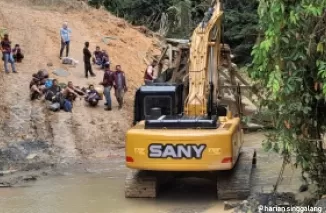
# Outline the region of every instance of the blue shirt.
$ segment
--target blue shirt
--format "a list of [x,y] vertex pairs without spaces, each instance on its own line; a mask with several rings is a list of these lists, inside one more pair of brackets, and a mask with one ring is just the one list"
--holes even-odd
[[65,42],[70,41],[70,39],[71,29],[67,28],[65,29],[66,28],[61,28],[60,33],[61,37],[64,43]]

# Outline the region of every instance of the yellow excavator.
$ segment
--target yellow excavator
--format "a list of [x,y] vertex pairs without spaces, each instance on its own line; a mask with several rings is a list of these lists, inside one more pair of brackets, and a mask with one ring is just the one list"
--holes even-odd
[[125,152],[126,158],[126,166],[130,169],[125,182],[125,198],[155,198],[158,194],[160,186],[171,178],[180,178],[191,177],[208,178],[216,182],[218,199],[246,199],[250,193],[250,186],[251,172],[255,161],[256,151],[252,149],[246,149],[242,147],[243,141],[243,132],[241,128],[240,117],[233,117],[227,107],[218,104],[218,96],[217,85],[219,81],[218,68],[222,61],[222,57],[225,52],[220,42],[222,18],[223,13],[219,0],[212,3],[210,19],[200,24],[194,31],[190,41],[190,55],[188,65],[189,85],[168,83],[154,83],[150,85],[141,86],[136,93],[134,109],[134,126],[127,131]]

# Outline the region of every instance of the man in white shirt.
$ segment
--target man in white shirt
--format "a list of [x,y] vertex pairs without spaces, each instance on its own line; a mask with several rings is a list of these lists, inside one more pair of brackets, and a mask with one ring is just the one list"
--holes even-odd
[[68,23],[66,22],[64,22],[62,28],[60,30],[61,41],[60,58],[61,60],[63,52],[66,47],[66,56],[67,58],[69,54],[70,38],[71,34],[71,30],[72,29],[68,28]]
[[155,60],[154,60],[151,65],[148,66],[145,72],[144,78],[145,84],[146,85],[150,85],[155,80],[154,73],[154,69],[157,65],[157,61]]

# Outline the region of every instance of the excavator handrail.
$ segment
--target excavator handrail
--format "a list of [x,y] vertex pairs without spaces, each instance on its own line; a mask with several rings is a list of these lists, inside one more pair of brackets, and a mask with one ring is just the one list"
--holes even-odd
[[[213,12],[210,17],[206,17],[207,21],[203,20],[199,26],[195,29],[191,38],[190,48],[189,67],[189,92],[188,96],[185,100],[185,107],[184,111],[186,115],[197,116],[203,116],[207,114],[207,94],[209,85],[208,78],[208,73],[217,70],[218,62],[219,64],[220,41],[221,21],[223,13],[221,9],[220,1],[215,1],[214,6],[209,9],[214,11]],[[214,42],[210,37],[212,32],[217,29],[218,37]],[[213,49],[216,59],[210,57],[210,48],[214,48]],[[212,63],[214,63],[214,66],[208,66]],[[209,12],[206,13],[210,16]]]

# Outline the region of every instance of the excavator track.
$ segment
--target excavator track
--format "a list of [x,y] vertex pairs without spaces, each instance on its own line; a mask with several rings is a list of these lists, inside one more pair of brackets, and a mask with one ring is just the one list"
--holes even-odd
[[125,183],[125,197],[128,198],[156,198],[158,190],[158,186],[159,186],[157,177],[155,175],[148,171],[144,171],[132,170],[130,169],[127,174],[126,180]]
[[251,183],[252,169],[256,162],[256,152],[254,149],[246,148],[242,148],[237,163],[234,168],[230,171],[222,171],[218,173],[217,182],[217,193],[218,199],[222,200],[235,199],[247,199],[250,194]]

